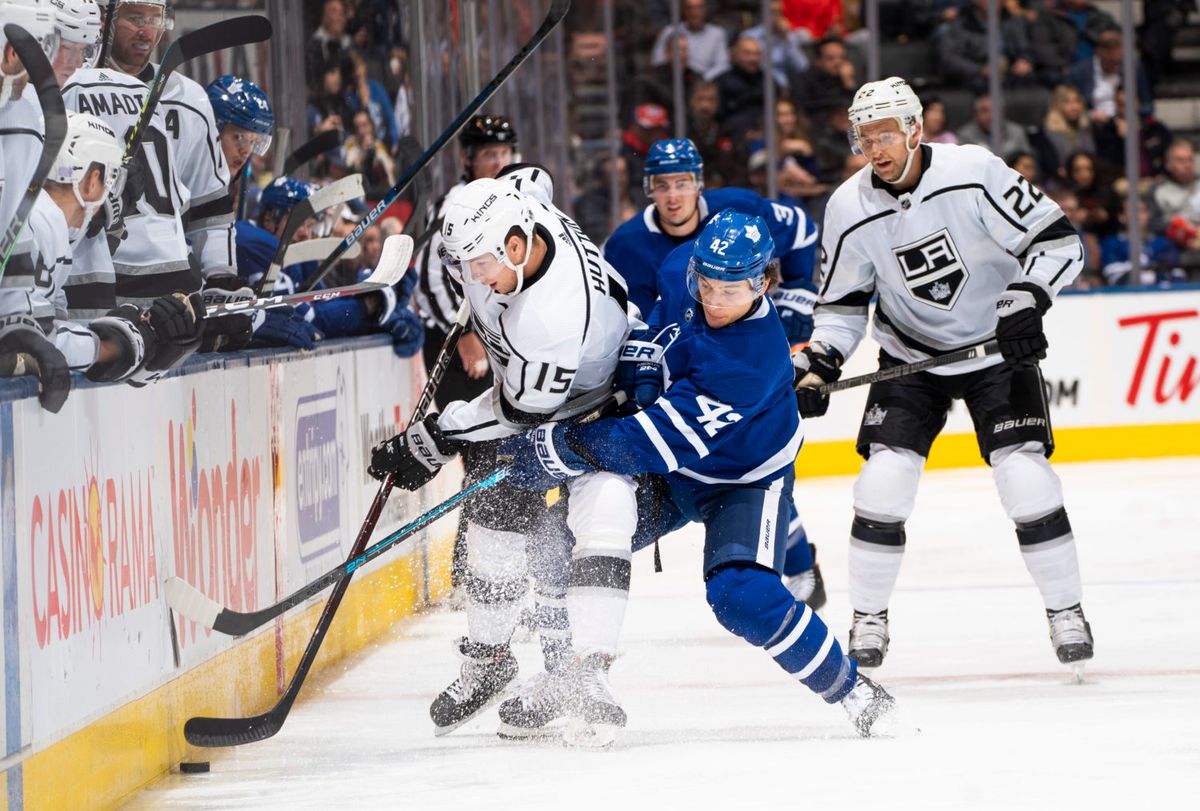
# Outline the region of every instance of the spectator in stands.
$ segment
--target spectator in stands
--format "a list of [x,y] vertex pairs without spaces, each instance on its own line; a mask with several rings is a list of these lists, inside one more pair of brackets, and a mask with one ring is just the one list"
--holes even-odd
[[1146,66],[1151,87],[1155,87],[1174,67],[1173,51],[1177,34],[1186,26],[1189,13],[1196,10],[1196,0],[1146,0],[1143,6],[1143,22],[1139,29],[1139,49]]
[[1074,285],[1083,288],[1099,286],[1099,243],[1095,235],[1084,229],[1088,213],[1082,206],[1077,195],[1070,191],[1062,191],[1052,197],[1058,204],[1080,238],[1084,249],[1083,272],[1088,278],[1087,283]]
[[[1193,227],[1200,225],[1200,179],[1197,175],[1195,163],[1195,148],[1191,142],[1178,138],[1169,145],[1164,164],[1164,177],[1150,188],[1149,199],[1151,216],[1150,227],[1157,233],[1170,233],[1181,247],[1187,247],[1191,239],[1181,237],[1184,231],[1179,230],[1189,225]],[[1175,229],[1170,230],[1174,221]]]
[[[682,0],[680,32],[688,39],[687,60],[688,67],[704,78],[711,79],[729,68],[730,59],[726,33],[722,28],[707,22],[707,0]],[[668,63],[667,44],[675,30],[669,25],[660,31],[651,54],[651,65],[660,65]]]
[[321,78],[331,66],[339,67],[346,54],[351,48],[352,42],[347,30],[347,18],[346,7],[343,0],[325,0],[322,9],[321,23],[310,39],[305,57],[305,64],[308,74],[308,87],[315,87],[321,85]]
[[1043,186],[1036,155],[1030,151],[1019,151],[1008,156],[1006,163],[1015,171],[1034,185]]
[[[1170,130],[1152,115],[1141,115],[1137,146],[1139,164],[1138,169],[1140,178],[1147,182],[1143,184],[1143,191],[1151,180],[1163,174],[1166,152],[1172,140]],[[1122,173],[1125,169],[1125,144],[1128,128],[1125,117],[1125,94],[1123,88],[1118,87],[1115,102],[1116,115],[1095,128],[1096,157]]]
[[849,152],[847,134],[852,129],[848,111],[851,99],[847,96],[810,116],[814,125],[812,141],[816,163],[820,171],[820,180],[827,182],[836,182],[841,176],[845,163],[845,156]]
[[1127,214],[1123,205],[1117,215],[1119,230],[1101,240],[1101,271],[1106,282],[1112,286],[1135,284],[1148,285],[1156,284],[1165,286],[1174,283],[1186,281],[1186,274],[1179,265],[1180,259],[1178,247],[1163,235],[1153,233],[1148,228],[1150,216],[1149,207],[1143,199],[1139,198],[1138,212],[1141,228],[1142,245],[1140,255],[1141,272],[1137,281],[1131,278],[1132,267]]
[[[813,40],[810,32],[804,28],[794,28],[789,22],[782,12],[783,0],[771,0],[771,55],[770,62],[776,82],[785,88],[785,93],[795,86],[801,75],[809,67],[809,61],[803,46]],[[756,37],[761,43],[765,43],[765,26],[760,23],[742,32],[741,36]]]
[[626,163],[629,189],[642,189],[643,166],[646,155],[650,147],[655,141],[668,137],[669,133],[669,117],[666,108],[655,104],[641,104],[634,107],[633,120],[623,133],[621,153]]
[[353,133],[343,145],[343,162],[349,173],[359,173],[363,175],[366,194],[368,198],[380,198],[396,183],[396,165],[387,148],[377,137],[374,124],[368,112],[364,110],[354,114],[352,119]]
[[719,91],[714,83],[699,79],[693,86],[688,101],[688,136],[696,145],[704,161],[704,181],[707,188],[745,185],[746,177],[743,139],[723,130],[717,116],[719,108]]
[[1028,0],[1017,21],[1015,28],[1021,31],[1034,67],[1035,76],[1039,83],[1047,87],[1053,87],[1064,83],[1071,65],[1075,62],[1077,41],[1079,37],[1076,27],[1062,14],[1055,11],[1052,0],[1048,0],[1044,5],[1036,0]]
[[740,36],[731,49],[731,67],[714,79],[719,91],[720,105],[718,117],[727,131],[732,128],[762,132],[764,111],[764,86],[762,64],[762,46],[758,39],[748,36]]
[[[1091,59],[1076,63],[1068,73],[1068,82],[1079,89],[1090,108],[1092,120],[1097,124],[1103,124],[1116,113],[1116,92],[1122,80],[1122,46],[1121,33],[1118,28],[1112,27],[1100,32],[1095,42],[1095,53]],[[1136,68],[1139,109],[1143,115],[1152,114],[1153,102],[1150,88],[1140,61]]]
[[631,199],[627,168],[624,156],[618,155],[615,169],[618,179],[618,210],[616,223],[612,223],[610,202],[611,198],[610,172],[611,160],[606,151],[598,157],[589,175],[583,191],[573,202],[574,217],[583,231],[597,244],[601,244],[611,233],[615,225],[625,221],[638,213],[638,209]]
[[[953,21],[944,24],[938,32],[936,39],[940,70],[947,81],[977,93],[987,90],[989,71],[987,33],[987,0],[973,0]],[[1021,23],[1021,18],[1010,18],[1002,22],[1001,37],[1002,55],[1001,70],[1006,86],[1033,82],[1034,66],[1025,47],[1025,41],[1018,27]]]
[[321,78],[320,91],[311,95],[307,109],[308,127],[314,134],[328,130],[343,130],[350,119],[350,113],[346,106],[343,79],[343,67],[339,64],[333,64],[326,67]]
[[1082,226],[1085,230],[1099,237],[1107,236],[1115,231],[1115,222],[1112,214],[1118,203],[1106,178],[1101,177],[1094,156],[1086,152],[1076,152],[1067,157],[1066,165],[1065,188],[1075,194],[1084,213]]
[[959,140],[956,134],[947,128],[945,104],[939,97],[933,97],[924,102],[922,140],[927,143],[935,143],[958,144]]
[[412,132],[412,111],[411,100],[412,96],[411,79],[411,73],[408,67],[408,52],[406,48],[398,47],[391,50],[390,67],[397,88],[393,108],[397,138],[402,138]]
[[683,65],[683,88],[686,99],[692,85],[701,78],[688,64],[689,40],[681,35],[671,35],[667,41],[667,61],[659,65],[653,65],[634,78],[633,101],[634,105],[648,103],[660,105],[666,109],[673,109],[673,50],[679,46]]
[[[816,162],[812,140],[812,127],[806,116],[798,110],[790,99],[782,98],[775,102],[776,147],[779,158],[777,166],[777,180],[780,192],[788,196],[795,203],[803,204],[811,198],[827,194],[832,187],[819,179],[820,170]],[[752,147],[752,154],[760,148],[766,156],[766,145],[764,141]]]
[[1049,149],[1047,155],[1043,156],[1043,168],[1049,173],[1058,173],[1071,153],[1079,151],[1095,153],[1095,145],[1092,124],[1081,93],[1074,86],[1060,85],[1053,90],[1043,122],[1041,134]]
[[803,28],[809,31],[813,39],[820,39],[831,35],[840,36],[845,33],[845,24],[843,16],[842,0],[783,0],[783,12],[792,28]]
[[807,113],[811,114],[845,102],[846,97],[853,94],[858,86],[854,65],[847,57],[846,46],[835,37],[819,40],[814,47],[814,59],[809,68],[802,73],[791,94],[793,101]]
[[353,114],[363,110],[368,113],[376,133],[380,134],[379,140],[385,145],[388,150],[394,152],[399,139],[397,129],[395,112],[386,90],[381,83],[368,77],[367,65],[361,54],[353,50],[348,53],[346,64],[348,72],[343,81],[347,88],[345,95],[346,108]]
[[[1113,17],[1086,0],[1058,0],[1058,13],[1062,19],[1069,23],[1076,32],[1075,52],[1072,60],[1073,64],[1090,61],[1093,56],[1094,46],[1103,30],[1120,29]],[[1051,3],[1055,0],[1046,0]]]
[[[959,142],[965,144],[976,144],[991,149],[991,129],[992,101],[989,95],[979,95],[974,102],[974,119],[958,131]],[[997,154],[1002,157],[1019,152],[1030,152],[1031,147],[1024,128],[1014,122],[1006,120],[1002,122],[1002,134]]]

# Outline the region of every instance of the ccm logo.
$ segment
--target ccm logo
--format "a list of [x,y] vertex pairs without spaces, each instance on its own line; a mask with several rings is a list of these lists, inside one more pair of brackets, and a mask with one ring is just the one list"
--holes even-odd
[[1027,417],[1029,418],[1013,419],[1007,420],[996,424],[993,429],[993,433],[999,433],[1003,431],[1008,430],[1025,427],[1040,426],[1045,426],[1046,422],[1045,418],[1035,417]]

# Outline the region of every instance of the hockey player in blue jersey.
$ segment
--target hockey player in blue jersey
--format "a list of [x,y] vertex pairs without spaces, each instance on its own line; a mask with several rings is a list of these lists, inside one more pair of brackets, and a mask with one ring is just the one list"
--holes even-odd
[[[505,442],[499,453],[510,458],[506,480],[520,487],[542,490],[590,471],[663,475],[669,494],[657,510],[640,510],[637,547],[695,520],[705,525],[704,567],[707,599],[718,621],[729,631],[764,650],[789,674],[830,703],[842,702],[860,735],[870,736],[877,720],[894,709],[893,698],[861,674],[816,613],[793,596],[779,579],[794,478],[793,464],[803,436],[793,391],[789,347],[767,292],[766,270],[774,247],[764,219],[726,210],[709,222],[693,246],[680,246],[667,257],[658,274],[660,300],[647,320],[659,338],[651,344],[632,343],[645,363],[658,366],[657,387],[643,374],[633,395],[645,409],[627,417],[606,419],[589,425],[551,422]],[[554,712],[553,686],[544,681],[541,695],[520,695],[501,706],[502,721],[512,726],[542,727]]]
[[[728,209],[759,216],[767,223],[778,254],[781,281],[771,293],[789,344],[806,343],[813,328],[813,307],[816,297],[814,271],[817,231],[811,219],[800,208],[766,200],[750,190],[731,188],[703,191],[703,160],[693,142],[687,138],[658,140],[650,149],[644,167],[644,190],[653,202],[642,213],[622,224],[603,246],[606,259],[626,278],[631,302],[638,307],[642,318],[651,311],[659,294],[657,278],[658,267],[672,250],[692,240],[717,212]],[[815,552],[796,513],[789,520],[788,553],[782,570],[787,584],[794,594],[817,610],[824,605],[826,598],[819,567],[815,562]]]

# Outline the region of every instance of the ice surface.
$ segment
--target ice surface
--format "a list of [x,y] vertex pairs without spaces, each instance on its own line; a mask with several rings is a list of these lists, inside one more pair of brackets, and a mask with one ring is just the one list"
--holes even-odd
[[[858,740],[839,706],[828,706],[784,675],[766,656],[720,629],[704,602],[700,568],[701,535],[694,526],[663,543],[664,574],[654,574],[650,552],[636,556],[623,653],[611,675],[631,720],[611,751],[585,751],[500,741],[494,708],[445,738],[434,738],[427,705],[457,675],[450,640],[466,631],[464,615],[438,610],[402,624],[390,637],[311,685],[276,739],[213,754],[211,774],[169,776],[136,796],[129,808],[578,809],[709,809],[861,807],[876,809],[1069,808],[1194,807],[1200,784],[1200,459],[1059,465],[1086,583],[1084,603],[1098,650],[1081,686],[1053,656],[1041,602],[1021,562],[1012,527],[1003,514],[986,468],[928,473],[909,524],[906,561],[891,605],[892,647],[875,677],[898,697],[906,729],[895,739]],[[796,495],[829,587],[829,605],[821,612],[844,643],[848,626],[846,540],[851,514],[851,478],[800,481]],[[530,641],[517,648],[525,677],[540,667],[537,646]]]

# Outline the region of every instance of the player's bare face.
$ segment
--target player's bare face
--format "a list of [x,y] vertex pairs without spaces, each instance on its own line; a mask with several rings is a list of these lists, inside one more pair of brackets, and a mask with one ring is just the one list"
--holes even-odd
[[112,60],[122,70],[131,74],[139,73],[149,61],[165,29],[165,24],[161,8],[154,6],[131,4],[123,4],[118,9],[116,23],[113,27]]
[[84,66],[94,53],[97,46],[91,44],[61,40],[53,64],[53,68],[57,80],[60,86],[64,84],[76,70]]
[[869,160],[876,175],[887,183],[897,183],[904,172],[908,154],[905,134],[901,131],[899,123],[894,118],[862,125],[857,129],[858,145],[864,157]]
[[226,162],[231,172],[236,172],[243,167],[252,153],[256,142],[257,134],[233,124],[226,124],[221,130],[219,139]]
[[701,276],[697,278],[697,292],[704,314],[705,320],[709,327],[719,329],[735,322],[747,315],[758,295],[749,281],[718,281]]
[[699,186],[694,175],[690,173],[655,175],[649,179],[650,191],[660,221],[666,232],[674,237],[692,232],[698,223],[699,215],[698,202],[700,194]]

